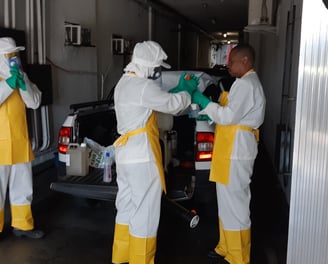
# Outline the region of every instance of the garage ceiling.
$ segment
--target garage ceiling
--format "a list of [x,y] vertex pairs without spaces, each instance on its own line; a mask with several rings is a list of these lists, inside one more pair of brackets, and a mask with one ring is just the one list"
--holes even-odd
[[221,31],[241,31],[247,25],[248,19],[248,0],[159,0],[154,2],[160,3],[172,9],[201,28],[210,33]]

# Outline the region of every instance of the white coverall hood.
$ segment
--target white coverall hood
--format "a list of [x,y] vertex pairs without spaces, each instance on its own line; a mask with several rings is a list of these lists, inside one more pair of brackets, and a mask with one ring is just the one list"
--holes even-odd
[[163,61],[167,59],[167,55],[162,48],[157,42],[151,41],[145,41],[136,44],[134,48],[131,62],[128,64],[124,70],[126,72],[133,72],[139,77],[147,78],[153,74],[154,68],[161,66],[169,69],[171,66]]
[[15,41],[12,38],[6,37],[3,38],[0,38],[0,77],[4,79],[6,79],[11,76],[10,71],[8,59],[5,55],[9,53],[21,51],[26,49],[22,46],[16,46],[16,45]]

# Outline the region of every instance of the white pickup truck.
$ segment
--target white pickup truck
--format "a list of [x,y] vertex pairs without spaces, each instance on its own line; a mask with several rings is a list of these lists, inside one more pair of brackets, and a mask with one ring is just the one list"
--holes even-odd
[[[173,201],[178,201],[194,199],[196,203],[206,203],[215,198],[215,186],[208,181],[209,171],[211,162],[214,134],[214,127],[207,121],[201,121],[189,117],[190,108],[177,116],[158,113],[158,122],[163,159],[163,164],[165,168],[167,189],[166,197]],[[105,147],[111,145],[118,136],[116,129],[116,122],[112,91],[109,100],[70,105],[72,112],[68,115],[59,132],[58,141],[58,168],[59,174],[58,181],[51,184],[51,189],[57,191],[92,199],[115,201],[117,189],[116,180],[115,163],[112,167],[113,182],[109,183],[102,182],[102,169],[91,167],[87,176],[66,175],[65,169],[67,158],[67,149],[70,143],[82,143],[86,137]],[[198,89],[214,101],[218,99],[220,92],[224,89],[229,89],[233,80],[224,68],[216,75],[207,74],[203,71],[186,71],[199,77],[200,81]],[[163,90],[168,90],[177,84],[182,71],[164,71],[162,75]]]

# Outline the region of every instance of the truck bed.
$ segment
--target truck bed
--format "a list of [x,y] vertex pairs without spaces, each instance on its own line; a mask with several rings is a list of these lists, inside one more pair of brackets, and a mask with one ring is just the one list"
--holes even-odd
[[[118,189],[116,181],[116,173],[115,164],[112,165],[112,181],[108,183],[103,182],[103,169],[95,168],[90,167],[88,175],[84,176],[65,175],[65,164],[60,162],[57,165],[58,172],[62,171],[64,173],[58,173],[58,177],[57,181],[51,183],[50,188],[51,190],[85,198],[106,201],[115,201],[116,196]],[[182,165],[174,168],[170,166],[169,171],[169,175],[166,176],[167,194],[168,198],[176,201],[187,200],[191,199],[194,191],[195,180],[193,168],[186,168]]]

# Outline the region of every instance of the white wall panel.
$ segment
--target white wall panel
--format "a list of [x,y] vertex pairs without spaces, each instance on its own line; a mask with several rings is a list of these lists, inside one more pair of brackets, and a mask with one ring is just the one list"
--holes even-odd
[[328,263],[328,191],[328,75],[328,11],[324,6],[321,0],[303,0],[303,6],[299,66],[295,132],[293,169],[290,210],[290,217],[287,264],[300,264],[307,263],[324,264]]

